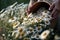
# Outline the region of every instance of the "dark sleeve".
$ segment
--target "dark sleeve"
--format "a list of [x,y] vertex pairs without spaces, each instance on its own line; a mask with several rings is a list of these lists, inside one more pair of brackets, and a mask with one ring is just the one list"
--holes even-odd
[[60,13],[57,18],[55,29],[57,34],[60,35]]

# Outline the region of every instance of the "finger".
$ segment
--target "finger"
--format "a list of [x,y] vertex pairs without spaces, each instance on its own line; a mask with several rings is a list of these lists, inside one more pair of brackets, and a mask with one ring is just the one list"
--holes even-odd
[[55,13],[53,15],[53,19],[56,19],[57,17],[58,12],[56,10]]
[[31,3],[30,2],[27,8],[27,13],[30,13],[31,9],[31,7],[34,5]]
[[28,13],[28,8],[27,6],[26,13]]
[[56,9],[54,10],[56,10],[54,15],[54,19],[58,17],[59,13],[60,12]]
[[52,10],[55,6],[54,2],[50,7],[49,10]]
[[57,13],[58,13],[55,8],[54,8],[51,14],[53,20],[54,19],[57,17]]
[[52,19],[54,15],[56,10],[54,9],[56,8],[54,8],[51,14]]

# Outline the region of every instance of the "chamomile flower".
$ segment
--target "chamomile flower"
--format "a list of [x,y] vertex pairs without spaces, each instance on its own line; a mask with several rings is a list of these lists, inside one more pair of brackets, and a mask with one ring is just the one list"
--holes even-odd
[[18,30],[14,30],[13,32],[12,30],[12,36],[14,36],[17,32],[18,34]]
[[13,23],[12,26],[13,24],[13,29],[17,27],[20,23],[19,21],[15,21],[17,22],[13,22]]
[[20,32],[24,31],[25,29],[25,27],[23,26],[19,27],[16,29]]
[[6,14],[2,13],[4,14],[0,14],[0,17],[2,17]]
[[16,39],[19,35],[19,34],[18,30],[16,30],[12,32],[12,36],[15,36]]
[[46,39],[46,38],[50,33],[50,31],[48,30],[44,30],[46,31],[43,31],[41,35],[39,37],[42,39]]
[[43,11],[42,14],[43,15],[47,16],[48,14]]
[[5,34],[2,34],[2,36],[5,36]]
[[9,22],[13,22],[16,21],[17,18],[15,17],[11,18],[7,21]]
[[33,17],[32,13],[31,13],[27,16],[29,17]]
[[16,33],[15,38],[18,38],[19,34],[19,33],[20,32]]
[[29,20],[26,18],[24,18],[24,20]]
[[46,25],[50,25],[50,21],[46,20],[45,23]]

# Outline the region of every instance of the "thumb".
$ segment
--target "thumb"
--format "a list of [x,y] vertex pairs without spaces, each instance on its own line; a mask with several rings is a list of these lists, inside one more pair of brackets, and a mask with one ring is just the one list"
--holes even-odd
[[53,10],[53,9],[55,6],[54,2],[50,7],[49,10]]

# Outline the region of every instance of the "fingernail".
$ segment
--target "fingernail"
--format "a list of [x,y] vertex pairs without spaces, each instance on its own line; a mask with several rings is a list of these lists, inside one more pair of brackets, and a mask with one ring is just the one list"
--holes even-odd
[[51,10],[50,7],[49,10]]

